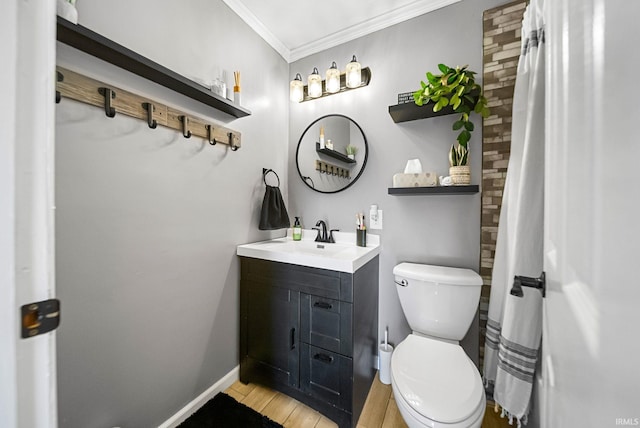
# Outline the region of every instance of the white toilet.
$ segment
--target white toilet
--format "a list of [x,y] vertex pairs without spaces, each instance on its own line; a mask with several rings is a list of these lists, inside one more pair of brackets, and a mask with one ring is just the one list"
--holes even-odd
[[426,427],[437,428],[475,428],[481,426],[486,404],[483,382],[476,367],[459,344],[469,328],[477,310],[482,284],[481,276],[471,270],[409,263],[403,263],[396,266],[393,271],[403,311],[413,332],[396,347],[391,359],[391,382],[395,400],[402,416],[410,428]]

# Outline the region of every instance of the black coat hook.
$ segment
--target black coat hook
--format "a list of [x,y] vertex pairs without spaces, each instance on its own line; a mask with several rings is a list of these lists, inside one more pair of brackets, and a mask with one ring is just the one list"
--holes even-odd
[[147,111],[147,120],[149,128],[154,129],[157,127],[157,122],[153,117],[153,113],[155,108],[153,104],[148,102],[146,102],[142,104],[144,109]]
[[[61,95],[59,91],[56,90],[55,93],[55,101],[56,103],[60,103],[61,99]],[[57,71],[57,82],[61,82],[64,80],[64,76],[61,72]]]
[[213,136],[213,126],[209,124],[207,125],[205,125],[205,126],[207,130],[207,138],[209,142],[210,145],[216,145],[217,143],[217,142]]
[[235,138],[234,134],[231,132],[228,133],[229,141],[229,145],[231,150],[234,151],[236,151],[241,147],[234,144]]
[[109,88],[104,87],[100,87],[98,90],[99,93],[104,96],[105,100],[104,107],[106,116],[111,118],[115,117],[116,113],[115,108],[111,104],[111,100],[115,98],[116,96],[115,92]]
[[180,115],[179,118],[182,123],[182,133],[185,138],[190,138],[192,134],[188,129],[188,116],[184,115]]

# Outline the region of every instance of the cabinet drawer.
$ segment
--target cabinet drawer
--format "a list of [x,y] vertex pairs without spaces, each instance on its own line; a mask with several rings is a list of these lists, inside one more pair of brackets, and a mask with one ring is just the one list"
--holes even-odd
[[314,295],[335,299],[351,301],[353,293],[352,274],[277,262],[241,257],[242,267],[242,278],[259,282],[277,284],[282,287]]
[[332,299],[306,294],[301,294],[301,330],[301,341],[319,347],[348,356],[352,356],[352,304]]
[[324,400],[341,409],[351,412],[352,402],[352,359],[345,356],[303,343],[300,350],[300,387],[305,393]]

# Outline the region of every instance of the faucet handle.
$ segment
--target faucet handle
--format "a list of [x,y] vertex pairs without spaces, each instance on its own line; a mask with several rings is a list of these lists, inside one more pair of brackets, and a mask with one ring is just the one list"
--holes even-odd
[[330,232],[329,239],[329,243],[335,243],[334,237],[333,236],[333,232],[336,231],[336,232],[340,230],[338,229],[331,229]]
[[321,229],[318,227],[312,227],[312,229],[317,231],[317,235],[315,239],[316,242],[322,242],[321,235]]

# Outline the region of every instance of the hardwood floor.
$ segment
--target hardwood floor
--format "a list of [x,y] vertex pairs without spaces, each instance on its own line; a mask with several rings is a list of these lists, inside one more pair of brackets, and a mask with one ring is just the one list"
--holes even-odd
[[[244,384],[237,381],[224,392],[240,402],[288,428],[338,428],[336,424],[319,413],[296,400],[285,395],[256,384]],[[392,392],[391,385],[385,385],[381,383],[377,375],[370,390],[361,415],[356,428],[403,428],[407,427],[398,410]],[[493,403],[488,402],[483,421],[482,428],[509,428],[508,421],[494,412]]]

